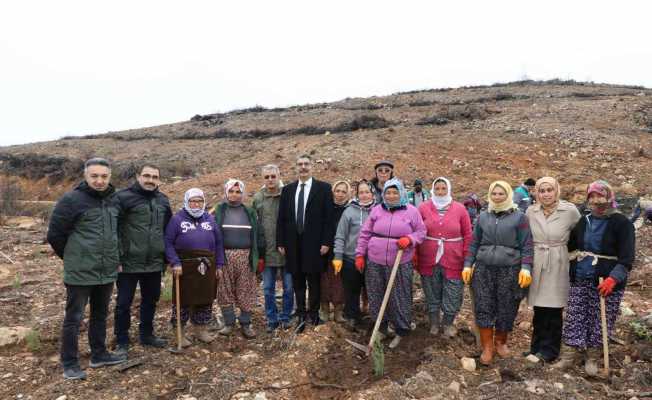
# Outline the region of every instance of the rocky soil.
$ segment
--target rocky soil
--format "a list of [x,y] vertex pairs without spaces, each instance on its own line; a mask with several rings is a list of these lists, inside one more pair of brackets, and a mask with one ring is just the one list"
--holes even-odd
[[[163,189],[177,207],[186,188],[197,186],[205,189],[214,203],[222,199],[222,183],[231,176],[245,180],[250,196],[263,183],[258,167],[271,162],[280,164],[285,181],[292,181],[294,157],[307,152],[315,158],[315,176],[324,180],[369,178],[375,160],[393,159],[398,176],[410,183],[415,178],[451,177],[457,198],[471,191],[483,194],[492,179],[503,178],[515,184],[527,177],[548,174],[560,178],[567,199],[593,179],[606,178],[617,190],[620,197],[629,199],[652,193],[652,89],[554,81],[426,91],[270,110],[256,108],[224,114],[196,116],[189,121],[151,128],[0,148],[2,180],[19,186],[20,200],[47,208],[79,178],[82,160],[94,155],[112,158],[117,186],[125,186],[141,159],[158,163],[165,172]],[[4,218],[0,231],[0,319],[0,398],[5,399],[349,399],[480,399],[543,398],[576,399],[652,397],[652,343],[643,318],[652,312],[652,225],[637,230],[637,259],[623,302],[622,314],[611,347],[612,374],[609,379],[588,378],[580,367],[562,373],[544,365],[532,365],[519,355],[528,348],[532,314],[523,304],[512,339],[514,357],[497,361],[493,368],[463,368],[462,361],[479,355],[469,330],[470,312],[467,300],[456,323],[461,333],[451,341],[428,336],[422,291],[415,279],[416,330],[394,351],[385,351],[385,375],[374,378],[371,361],[357,353],[344,339],[365,342],[366,332],[351,332],[332,321],[296,337],[291,331],[265,335],[262,290],[253,319],[259,337],[249,342],[239,334],[204,345],[196,344],[180,355],[134,346],[130,358],[141,363],[121,372],[116,367],[89,371],[89,379],[83,382],[63,382],[58,361],[58,348],[65,301],[61,262],[44,242],[47,220]],[[157,331],[169,337],[170,298],[161,299],[155,325]],[[80,346],[83,366],[87,366],[89,355],[84,322]],[[138,297],[134,303],[132,332],[136,328]],[[113,319],[110,315],[108,336],[111,343]]]

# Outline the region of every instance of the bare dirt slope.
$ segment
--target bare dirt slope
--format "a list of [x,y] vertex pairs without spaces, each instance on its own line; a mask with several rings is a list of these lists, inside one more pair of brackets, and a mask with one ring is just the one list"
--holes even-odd
[[[168,179],[162,188],[178,206],[184,190],[195,185],[205,189],[215,202],[221,198],[223,181],[236,176],[247,182],[250,194],[263,183],[258,167],[271,162],[280,164],[286,181],[291,180],[294,157],[307,152],[316,159],[315,176],[326,180],[370,178],[372,166],[379,159],[393,159],[398,175],[409,183],[417,176],[429,180],[440,175],[451,177],[457,197],[472,191],[484,193],[491,180],[501,178],[516,183],[526,177],[548,174],[559,177],[568,196],[576,186],[601,177],[611,182],[623,197],[651,193],[652,172],[652,93],[650,89],[558,82],[525,82],[500,86],[426,91],[273,110],[257,108],[224,114],[203,116],[175,124],[86,137],[0,148],[0,168],[5,178],[19,183],[23,200],[54,200],[80,178],[81,159],[100,155],[114,160],[117,183],[123,187],[141,159],[160,163]],[[147,351],[136,344],[130,356],[144,363],[121,373],[114,368],[90,370],[87,382],[63,383],[58,362],[58,346],[65,301],[61,262],[44,243],[46,221],[8,220],[0,228],[0,249],[16,263],[0,258],[0,327],[27,327],[38,333],[17,344],[0,347],[0,398],[5,399],[154,399],[226,399],[230,398],[307,399],[543,398],[578,399],[646,397],[652,389],[652,342],[637,335],[631,324],[652,312],[652,227],[646,225],[637,232],[637,259],[623,303],[633,315],[620,317],[612,349],[612,381],[588,378],[580,368],[563,373],[546,366],[531,366],[518,355],[527,348],[531,330],[531,312],[523,306],[513,335],[514,357],[472,372],[461,369],[460,358],[477,356],[468,328],[470,313],[467,300],[457,322],[461,335],[450,341],[428,336],[422,292],[415,280],[416,329],[395,352],[386,351],[386,374],[378,380],[371,374],[371,362],[355,353],[344,338],[364,342],[365,332],[351,332],[332,322],[297,337],[288,332],[265,335],[261,289],[253,323],[260,336],[248,342],[240,334],[205,345],[195,345],[180,356],[161,350]],[[169,299],[161,300],[155,323],[157,331],[168,335]],[[85,322],[81,334],[82,365],[86,367],[89,358]],[[134,302],[132,333],[137,328],[138,298]],[[108,339],[112,341],[113,316],[109,317]]]
[[319,161],[314,175],[327,180],[369,177],[374,161],[387,158],[395,162],[399,176],[409,182],[418,177],[429,179],[441,175],[451,176],[457,195],[471,190],[483,193],[492,179],[503,178],[516,184],[525,177],[549,174],[559,177],[566,188],[600,177],[630,193],[647,192],[652,176],[652,91],[648,89],[556,82],[552,84],[521,83],[502,86],[425,91],[272,110],[257,108],[224,114],[200,116],[196,120],[149,128],[25,145],[0,148],[0,170],[10,175],[25,178],[24,185],[32,200],[55,200],[80,171],[81,161],[91,156],[103,156],[115,161],[117,179],[133,176],[135,165],[144,160],[161,164],[168,178],[174,175],[194,177],[165,187],[175,201],[187,187],[198,185],[216,196],[221,195],[221,185],[228,177],[240,177],[253,192],[262,182],[258,168],[270,162],[280,164],[287,181],[293,178],[291,170],[295,157],[303,153],[311,154]]

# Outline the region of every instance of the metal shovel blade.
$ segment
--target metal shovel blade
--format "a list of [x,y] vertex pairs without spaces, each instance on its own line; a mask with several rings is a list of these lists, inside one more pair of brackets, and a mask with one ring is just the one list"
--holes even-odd
[[370,352],[368,346],[360,344],[348,339],[346,339],[344,340],[356,349],[362,352],[366,355],[368,356]]

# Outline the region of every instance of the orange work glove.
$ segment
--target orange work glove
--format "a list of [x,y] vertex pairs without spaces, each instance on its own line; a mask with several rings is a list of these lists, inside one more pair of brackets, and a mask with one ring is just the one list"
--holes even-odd
[[409,247],[411,243],[411,239],[409,237],[405,236],[404,236],[397,240],[397,246],[401,249],[405,249]]
[[365,258],[362,256],[357,256],[355,259],[355,266],[357,270],[361,273],[363,272],[365,265]]

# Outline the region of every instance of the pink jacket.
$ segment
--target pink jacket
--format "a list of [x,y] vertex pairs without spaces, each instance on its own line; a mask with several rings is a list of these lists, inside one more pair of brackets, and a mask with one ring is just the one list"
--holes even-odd
[[362,227],[358,239],[356,251],[356,256],[365,256],[374,263],[387,266],[393,266],[398,250],[397,241],[400,237],[407,236],[411,239],[411,244],[403,253],[400,264],[411,262],[415,247],[424,240],[426,232],[421,216],[416,208],[409,203],[405,209],[401,209],[391,212],[378,205],[374,207]]
[[[440,216],[431,200],[420,204],[419,210],[427,229],[427,237],[418,247],[417,251],[418,257],[418,265],[417,269],[421,275],[431,276],[436,263],[438,249],[441,257],[438,264],[443,266],[446,279],[461,279],[461,272],[463,268],[465,258],[469,252],[469,247],[472,240],[472,227],[469,215],[466,209],[461,203],[453,201],[444,216]],[[432,240],[442,238],[442,241]]]

